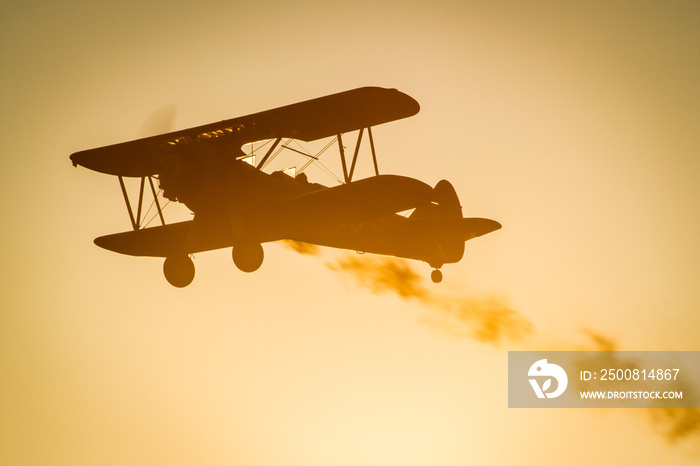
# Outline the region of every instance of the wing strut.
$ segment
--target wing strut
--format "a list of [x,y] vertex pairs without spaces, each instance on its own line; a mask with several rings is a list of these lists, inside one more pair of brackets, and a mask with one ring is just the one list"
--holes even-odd
[[[341,133],[337,135],[338,144],[345,183],[351,182],[353,177],[365,128],[360,128],[355,147],[353,157],[351,163],[349,173],[348,170]],[[367,127],[371,149],[373,162],[376,176],[379,174],[374,143],[371,130],[371,127]]]
[[345,184],[351,181],[347,170],[347,164],[346,162],[344,148],[342,140],[342,135],[338,133],[337,138],[339,147],[339,151],[343,172]]
[[153,182],[152,177],[149,176],[148,178],[151,190],[158,214],[162,225],[165,225],[165,223],[160,204],[158,200],[158,196],[155,190],[155,188]]
[[126,204],[132,226],[134,230],[138,230],[139,226],[135,220],[129,200],[122,176],[118,176],[118,178],[123,196]]
[[256,168],[261,169],[262,169],[274,150],[278,146],[282,139],[283,138],[279,137],[275,141],[261,161],[258,164]]
[[141,177],[139,192],[139,197],[136,215],[134,215],[124,181],[122,176],[118,176],[120,187],[124,198],[131,223],[134,230],[138,230],[142,228],[143,222],[148,214],[147,212],[142,216],[143,199],[144,195],[146,178],[148,178],[149,184],[161,223],[165,226],[165,223],[158,197],[151,177]]
[[362,139],[364,131],[364,128],[361,128],[359,132],[352,161],[349,176],[350,179],[352,179],[354,172],[359,152],[360,146]]
[[371,149],[372,157],[376,176],[377,175],[379,175],[378,165],[374,143],[371,127],[367,127],[369,139]]
[[143,197],[145,182],[145,177],[141,177],[139,193],[139,197],[136,218],[140,220],[138,220],[139,227],[140,227],[141,220],[140,222],[141,217],[142,207],[143,201]]

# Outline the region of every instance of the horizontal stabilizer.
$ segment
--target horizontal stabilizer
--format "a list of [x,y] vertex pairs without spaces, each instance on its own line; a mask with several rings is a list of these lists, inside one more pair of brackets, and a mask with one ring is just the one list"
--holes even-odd
[[483,218],[460,218],[438,219],[415,219],[411,218],[409,222],[419,228],[434,232],[438,237],[449,238],[461,243],[488,234],[503,227],[499,222],[489,219]]
[[454,188],[451,183],[445,180],[441,180],[435,187],[431,203],[416,209],[409,217],[414,220],[439,219],[451,219],[462,218],[462,211],[458,196]]
[[498,222],[490,219],[480,218],[464,218],[462,219],[457,219],[460,225],[462,233],[465,241],[484,235],[502,228],[502,225]]

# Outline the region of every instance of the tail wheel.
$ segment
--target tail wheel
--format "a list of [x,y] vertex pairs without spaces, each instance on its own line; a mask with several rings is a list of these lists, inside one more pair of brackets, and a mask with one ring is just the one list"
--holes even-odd
[[262,264],[264,257],[264,251],[262,245],[258,243],[242,243],[234,246],[232,250],[232,258],[235,264],[241,271],[249,273],[256,271]]
[[185,255],[179,256],[167,257],[163,265],[163,272],[167,281],[173,286],[180,288],[186,287],[193,281],[195,274],[195,267],[191,257]]
[[443,274],[442,273],[439,269],[436,269],[431,272],[431,280],[435,283],[439,283],[441,282],[443,278]]

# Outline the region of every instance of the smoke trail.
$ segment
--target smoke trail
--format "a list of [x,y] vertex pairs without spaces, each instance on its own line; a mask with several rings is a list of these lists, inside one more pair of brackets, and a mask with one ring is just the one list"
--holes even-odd
[[[659,434],[663,436],[669,444],[674,445],[684,441],[691,441],[700,442],[700,408],[651,408],[643,410],[657,430]],[[619,346],[614,340],[595,331],[587,329],[583,331],[592,340],[593,346],[589,351],[603,351],[610,352],[598,367],[638,368],[634,361],[626,360],[617,356],[614,352]],[[652,389],[657,390],[673,389],[675,391],[682,391],[684,400],[696,400],[698,396],[698,388],[692,384],[686,383],[680,384],[676,383],[672,388],[657,384]],[[667,364],[668,368],[674,364]],[[596,366],[590,364],[588,366]]]
[[[700,409],[692,408],[657,408],[648,410],[652,420],[660,429],[662,434],[670,444],[675,444],[693,438],[697,441],[700,434]],[[682,388],[684,396],[690,391],[686,388]]]
[[[508,306],[504,299],[495,297],[483,298],[446,295],[425,286],[423,277],[415,272],[408,262],[400,259],[377,256],[357,256],[347,255],[326,265],[333,270],[347,273],[361,286],[376,294],[393,293],[405,300],[414,300],[424,304],[429,313],[424,320],[430,325],[455,336],[466,337],[497,346],[505,342],[523,342],[529,345],[533,344],[534,326],[525,316]],[[660,434],[671,444],[690,439],[700,441],[700,409],[662,408],[650,408],[640,412],[646,412],[653,424],[660,430]],[[614,352],[620,347],[615,339],[592,329],[581,329],[582,333],[589,339],[589,344],[575,345],[570,342],[563,344],[561,350],[600,351],[610,352],[604,357],[611,367],[635,367],[634,362],[621,359]],[[685,397],[695,397],[696,387],[686,386],[682,388]]]
[[299,241],[291,240],[282,240],[281,244],[298,253],[305,255],[318,256],[320,253],[320,247],[314,244]]
[[583,329],[582,332],[589,337],[592,341],[595,347],[594,351],[617,351],[618,345],[611,337],[605,336],[598,332],[594,330],[588,329]]
[[[429,325],[454,336],[470,338],[497,346],[505,342],[535,345],[534,326],[525,316],[508,306],[505,299],[497,297],[478,298],[469,296],[453,296],[442,293],[424,285],[424,278],[414,270],[407,261],[395,258],[369,255],[359,256],[347,254],[336,260],[325,264],[329,269],[347,274],[359,285],[376,294],[392,293],[404,300],[416,301],[424,305],[428,314],[422,319]],[[636,413],[647,412],[648,418],[670,444],[691,441],[700,442],[700,409],[682,408],[652,408],[643,410],[630,410]],[[633,367],[635,362],[622,360],[613,353],[620,347],[615,339],[592,329],[581,329],[582,334],[588,337],[589,343],[577,344],[572,342],[553,344],[559,350],[598,351],[611,352],[608,358],[616,358],[614,367]],[[285,245],[302,254],[320,255],[320,248],[314,245],[286,240]],[[683,386],[684,397],[697,397],[697,387]]]
[[511,308],[504,299],[493,296],[482,298],[478,298],[463,296],[450,296],[434,294],[431,298],[434,312],[433,323],[442,322],[441,327],[449,333],[458,336],[466,336],[485,343],[491,343],[497,346],[505,341],[516,342],[523,341],[533,333],[533,324],[521,314]]
[[359,257],[349,255],[327,265],[330,269],[348,273],[355,281],[375,294],[386,293],[394,293],[404,300],[415,300],[424,304],[429,313],[425,320],[432,325],[454,335],[469,337],[481,342],[498,345],[506,341],[521,341],[533,332],[533,327],[530,321],[522,315],[508,306],[503,300],[496,297],[480,298],[442,294],[425,287],[423,283],[423,277],[415,272],[408,262],[400,259],[377,256]]
[[366,256],[362,257],[347,255],[335,262],[325,264],[332,270],[346,272],[361,285],[376,294],[388,292],[393,292],[403,299],[417,299],[423,301],[427,299],[429,293],[422,283],[422,277],[416,273],[406,261],[376,256]]

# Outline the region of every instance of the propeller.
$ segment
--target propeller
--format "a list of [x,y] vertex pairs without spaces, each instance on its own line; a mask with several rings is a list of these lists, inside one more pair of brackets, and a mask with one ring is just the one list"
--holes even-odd
[[138,139],[171,132],[172,131],[176,110],[176,104],[168,104],[157,109],[150,114],[142,123],[134,136]]
[[145,119],[136,132],[136,140],[78,152],[71,155],[71,159],[74,165],[81,165],[94,171],[120,176],[136,177],[149,176],[157,173],[159,166],[162,162],[161,158],[152,153],[142,144],[141,140],[168,133],[172,131],[176,108],[176,104],[169,104],[155,110]]

